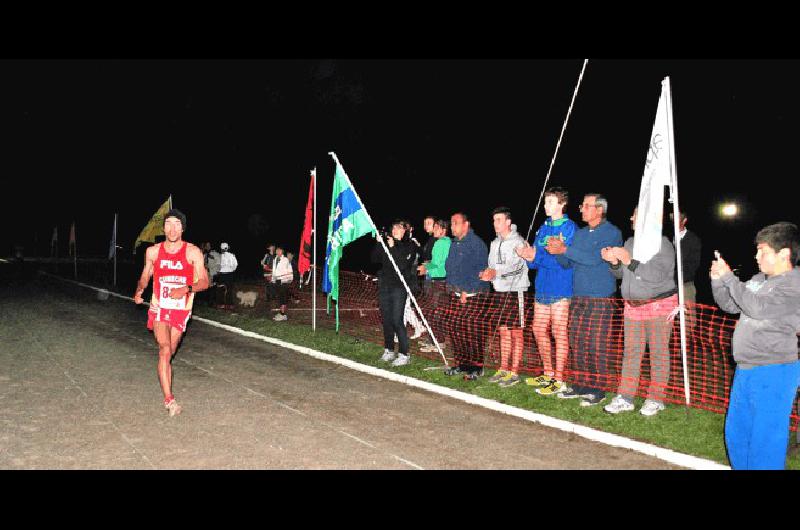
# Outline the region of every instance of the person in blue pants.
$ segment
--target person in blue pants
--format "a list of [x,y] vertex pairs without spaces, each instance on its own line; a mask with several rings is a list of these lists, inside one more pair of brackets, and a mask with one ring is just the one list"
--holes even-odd
[[800,269],[796,268],[800,251],[800,232],[795,224],[784,222],[766,226],[756,236],[756,260],[761,271],[745,283],[732,274],[730,267],[718,253],[710,268],[713,296],[719,307],[728,313],[741,313],[733,334],[732,349],[736,366],[725,426],[725,440],[731,467],[736,470],[763,469],[784,469],[789,435],[790,414],[800,381],[800,363],[798,359],[797,332],[800,327]]

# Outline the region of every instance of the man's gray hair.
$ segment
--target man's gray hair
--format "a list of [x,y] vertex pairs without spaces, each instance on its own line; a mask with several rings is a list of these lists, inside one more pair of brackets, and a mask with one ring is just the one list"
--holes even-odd
[[603,208],[603,217],[606,218],[608,211],[608,202],[606,198],[602,194],[596,193],[587,193],[584,197],[595,197],[595,204]]

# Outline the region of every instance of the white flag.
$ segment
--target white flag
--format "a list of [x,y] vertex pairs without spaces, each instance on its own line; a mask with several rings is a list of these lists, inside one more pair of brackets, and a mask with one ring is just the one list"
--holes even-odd
[[116,252],[117,222],[117,217],[115,213],[115,216],[112,234],[109,250],[109,254],[108,259],[113,259]]
[[643,263],[648,262],[661,248],[664,193],[664,186],[672,186],[674,175],[670,145],[672,140],[671,116],[668,117],[669,77],[662,80],[662,89],[658,105],[655,122],[653,127],[641,184],[635,227],[635,236],[632,258]]

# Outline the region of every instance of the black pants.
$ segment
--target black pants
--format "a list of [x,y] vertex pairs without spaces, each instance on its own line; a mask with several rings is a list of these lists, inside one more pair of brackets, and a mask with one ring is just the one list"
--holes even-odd
[[480,371],[484,364],[485,343],[490,331],[490,319],[485,318],[488,312],[487,304],[488,300],[487,294],[479,293],[467,298],[466,302],[462,304],[459,297],[451,292],[449,296],[449,303],[447,312],[443,315],[447,334],[453,346],[454,363],[464,371],[471,372]]
[[391,287],[385,288],[379,285],[379,303],[382,317],[383,331],[385,344],[385,348],[394,352],[394,335],[397,335],[399,343],[399,352],[407,356],[409,349],[409,341],[406,329],[403,319],[407,293],[404,287]]
[[577,393],[586,394],[604,395],[605,391],[603,387],[609,388],[607,377],[609,373],[609,357],[612,352],[614,337],[614,320],[619,318],[617,305],[612,300],[604,298],[572,297],[570,305],[569,325],[568,329],[570,353],[577,379],[585,384],[570,384]]
[[288,301],[288,295],[289,285],[287,282],[286,284],[278,282],[273,284],[275,291],[276,291],[278,300],[280,305],[283,306],[287,305]]
[[449,297],[451,296],[446,290],[446,285],[444,280],[430,280],[426,279],[423,285],[423,307],[424,314],[438,342],[443,345],[445,338],[444,321],[446,321],[450,302]]
[[234,273],[220,273],[216,275],[215,280],[217,284],[216,297],[219,304],[226,305],[231,304],[230,300],[233,300],[235,295],[234,288]]

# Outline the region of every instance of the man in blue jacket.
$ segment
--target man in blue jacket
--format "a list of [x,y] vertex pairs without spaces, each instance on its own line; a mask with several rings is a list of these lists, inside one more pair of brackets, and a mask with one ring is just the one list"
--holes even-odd
[[553,255],[562,266],[573,269],[573,298],[570,306],[569,327],[569,345],[574,360],[575,372],[582,374],[586,386],[572,385],[569,390],[558,394],[561,399],[582,398],[581,406],[590,406],[598,404],[606,398],[603,386],[607,385],[608,359],[612,346],[613,317],[616,311],[612,298],[616,291],[616,282],[601,254],[601,248],[622,246],[623,242],[620,230],[606,219],[608,203],[605,197],[597,193],[589,193],[584,196],[580,209],[583,221],[588,224],[576,232],[570,247],[558,238],[552,238],[548,241],[547,252]]
[[450,299],[448,314],[450,318],[447,333],[453,346],[455,365],[444,372],[448,375],[463,374],[470,379],[474,379],[482,374],[485,336],[488,332],[488,326],[484,325],[487,302],[485,293],[489,290],[489,283],[478,278],[480,274],[486,266],[488,255],[487,245],[471,230],[469,220],[466,214],[459,212],[451,215],[451,231],[453,236],[445,267],[447,273],[446,286]]

